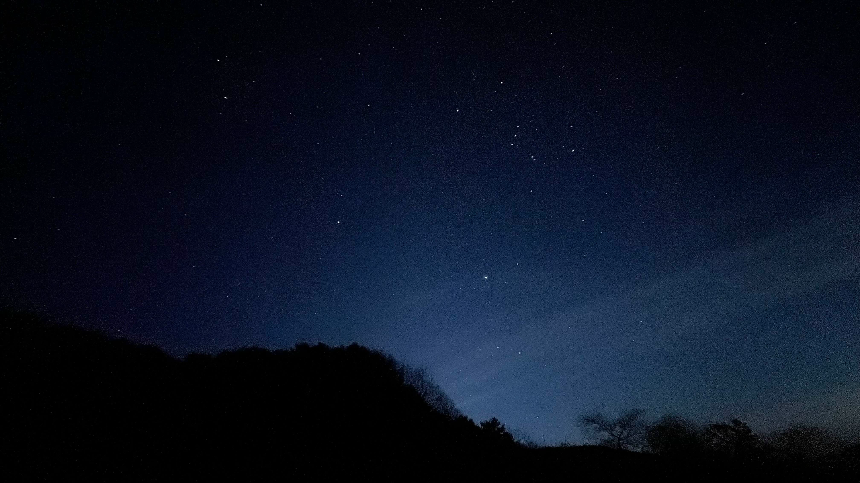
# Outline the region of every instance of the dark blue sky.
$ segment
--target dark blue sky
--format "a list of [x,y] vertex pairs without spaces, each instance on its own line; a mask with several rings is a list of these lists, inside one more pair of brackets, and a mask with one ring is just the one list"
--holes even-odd
[[0,170],[0,296],[4,301],[182,353],[245,346],[288,347],[299,341],[365,344],[427,369],[464,412],[477,420],[493,417],[541,442],[579,441],[576,417],[595,408],[612,413],[638,405],[655,417],[670,411],[702,421],[740,417],[760,431],[797,422],[858,429],[860,399],[860,121],[858,7],[791,2],[771,8],[692,2],[678,9],[632,1],[622,5],[473,2],[437,4],[354,2],[283,6],[257,2],[100,5],[39,2],[11,5],[2,29],[4,55],[0,121],[4,161]]

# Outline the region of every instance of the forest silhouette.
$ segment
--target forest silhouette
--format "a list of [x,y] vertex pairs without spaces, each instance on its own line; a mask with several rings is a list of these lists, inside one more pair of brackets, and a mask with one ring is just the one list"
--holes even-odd
[[637,481],[647,477],[665,481],[858,481],[860,445],[843,445],[831,451],[811,451],[803,445],[820,445],[825,438],[813,430],[780,433],[782,438],[765,445],[742,421],[714,424],[700,431],[678,418],[666,417],[644,430],[642,452],[599,446],[540,447],[516,441],[496,417],[478,424],[464,416],[424,372],[402,364],[386,354],[354,344],[344,347],[300,344],[286,351],[252,348],[174,358],[157,349],[80,328],[53,324],[30,313],[2,311],[2,375],[4,481],[474,481]]

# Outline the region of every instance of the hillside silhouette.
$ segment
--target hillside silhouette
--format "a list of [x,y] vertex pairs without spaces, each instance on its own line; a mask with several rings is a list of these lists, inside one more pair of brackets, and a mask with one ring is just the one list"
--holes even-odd
[[476,471],[485,476],[499,469],[506,453],[517,448],[507,432],[485,430],[457,412],[452,403],[420,372],[401,365],[385,354],[355,345],[340,347],[298,345],[290,350],[241,349],[216,355],[192,354],[179,361],[158,350],[73,327],[51,325],[29,315],[4,313],[2,329],[4,429],[10,467],[20,479],[145,481],[174,479],[256,481],[275,478],[328,479],[360,475],[385,480],[432,480],[466,476]]
[[[723,481],[744,476],[764,481],[814,479],[815,473],[804,473],[795,458],[776,468],[761,459],[737,462],[684,445],[678,450],[675,426],[665,425],[659,434],[661,454],[625,451],[600,446],[540,448],[518,444],[496,418],[478,424],[458,412],[451,401],[422,371],[402,365],[388,355],[353,344],[346,347],[300,344],[289,350],[239,349],[214,355],[192,354],[178,360],[159,350],[74,327],[54,325],[32,315],[6,311],[1,314],[2,373],[0,377],[3,413],[4,481],[334,481],[351,480],[396,481],[634,481],[653,476],[663,481]],[[853,474],[833,463],[830,479],[849,481]]]

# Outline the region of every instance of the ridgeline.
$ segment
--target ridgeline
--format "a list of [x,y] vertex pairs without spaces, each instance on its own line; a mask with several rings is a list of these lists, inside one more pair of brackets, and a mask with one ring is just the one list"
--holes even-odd
[[346,347],[298,345],[292,349],[272,351],[254,348],[174,358],[160,350],[74,327],[50,324],[30,314],[4,310],[0,315],[0,400],[3,410],[4,481],[358,481],[635,481],[647,476],[666,481],[719,481],[740,476],[762,476],[761,468],[737,468],[707,459],[680,461],[669,457],[597,447],[536,448],[518,444],[496,419],[477,424],[458,412],[446,395],[420,372],[396,362],[391,356],[353,344]]

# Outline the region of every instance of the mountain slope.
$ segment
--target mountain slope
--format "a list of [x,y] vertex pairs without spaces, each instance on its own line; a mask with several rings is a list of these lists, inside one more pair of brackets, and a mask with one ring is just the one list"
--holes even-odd
[[3,314],[2,377],[5,437],[10,443],[12,468],[24,479],[66,479],[71,476],[113,480],[171,480],[176,478],[232,480],[323,479],[360,475],[384,479],[431,480],[476,472],[488,477],[487,458],[500,462],[505,452],[518,450],[511,442],[482,430],[465,417],[442,413],[404,379],[404,368],[387,355],[355,345],[338,347],[300,345],[291,350],[271,351],[253,348],[210,355],[191,355],[180,361],[158,350],[75,328],[49,325],[27,315]]

